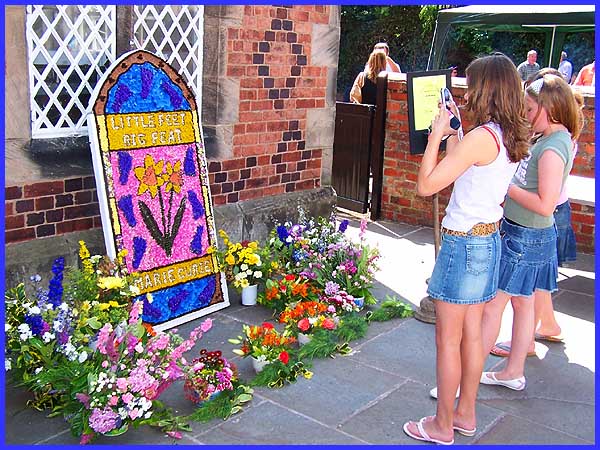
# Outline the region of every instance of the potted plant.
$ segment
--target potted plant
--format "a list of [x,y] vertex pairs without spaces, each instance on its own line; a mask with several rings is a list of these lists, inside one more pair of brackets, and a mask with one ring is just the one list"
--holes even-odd
[[278,360],[287,365],[289,361],[289,351],[290,345],[296,341],[295,337],[286,332],[280,334],[271,323],[265,322],[260,326],[252,326],[244,325],[243,330],[244,336],[240,336],[236,339],[229,339],[229,343],[241,345],[240,349],[234,349],[233,352],[243,357],[251,357],[252,361],[253,367],[258,374],[266,365]]
[[302,345],[306,343],[310,340],[310,336],[316,329],[333,330],[336,328],[337,317],[335,314],[335,307],[319,301],[309,301],[305,302],[300,302],[288,306],[281,314],[279,318],[280,322],[286,324],[286,329],[293,335],[298,336],[298,342]]
[[263,256],[264,250],[260,248],[257,241],[244,241],[240,243],[235,243],[230,240],[228,234],[223,230],[219,230],[219,234],[223,240],[225,249],[216,253],[220,268],[226,275],[228,281],[233,282],[234,287],[240,291],[242,295],[242,304],[247,306],[256,304],[258,283],[263,282],[269,271],[263,264]]
[[264,293],[259,295],[258,299],[258,303],[274,310],[274,316],[278,316],[289,304],[301,301],[313,300],[317,300],[319,295],[320,290],[309,280],[303,277],[292,274],[286,274],[280,279],[267,279]]
[[231,391],[235,388],[233,383],[237,380],[237,368],[225,358],[220,350],[212,351],[205,349],[201,349],[198,357],[192,360],[190,364],[186,365],[184,372],[184,393],[187,398],[194,403],[200,403],[214,398],[222,392],[227,390]]

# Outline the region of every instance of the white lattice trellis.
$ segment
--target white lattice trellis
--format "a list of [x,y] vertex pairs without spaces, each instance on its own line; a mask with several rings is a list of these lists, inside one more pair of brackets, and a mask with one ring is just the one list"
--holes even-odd
[[137,48],[147,50],[163,58],[181,74],[193,90],[198,103],[201,104],[202,80],[203,23],[204,6],[200,5],[189,6],[177,5],[168,6],[164,5],[147,5],[143,6],[135,6],[134,43]]
[[27,10],[27,26],[26,30],[29,61],[30,98],[32,119],[32,138],[45,138],[87,134],[86,117],[90,106],[89,100],[95,86],[105,70],[116,58],[116,6],[108,6],[28,5]]

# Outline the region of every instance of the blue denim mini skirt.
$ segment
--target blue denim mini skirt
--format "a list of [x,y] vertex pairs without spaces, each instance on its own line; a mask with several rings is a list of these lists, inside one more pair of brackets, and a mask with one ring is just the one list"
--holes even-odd
[[527,297],[532,295],[536,289],[552,292],[557,290],[557,283],[558,269],[556,243],[557,239],[556,225],[545,228],[530,228],[511,223],[503,219],[500,228],[500,232],[502,244],[498,289],[503,291],[513,296],[522,296]]
[[500,255],[500,231],[496,231],[488,236],[459,236],[442,233],[441,247],[437,257],[432,275],[429,281],[427,292],[430,297],[445,302],[465,305],[482,303],[490,300],[496,295],[498,282]]
[[571,206],[569,200],[557,206],[554,212],[554,217],[557,230],[557,250],[558,264],[560,267],[563,263],[576,261],[576,240],[571,221]]

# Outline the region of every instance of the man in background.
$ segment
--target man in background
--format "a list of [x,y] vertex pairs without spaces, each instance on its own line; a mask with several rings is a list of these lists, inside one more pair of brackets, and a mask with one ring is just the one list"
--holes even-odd
[[570,83],[572,74],[573,67],[571,62],[566,59],[568,54],[564,51],[562,51],[559,63],[558,70],[561,74],[567,83]]
[[536,73],[540,70],[540,66],[537,62],[537,52],[532,49],[527,54],[527,60],[521,63],[517,68],[519,74],[524,82],[528,80],[530,76]]

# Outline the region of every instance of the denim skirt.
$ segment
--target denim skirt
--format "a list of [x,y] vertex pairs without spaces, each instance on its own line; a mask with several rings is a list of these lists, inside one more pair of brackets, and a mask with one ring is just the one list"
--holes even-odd
[[571,206],[569,200],[557,206],[554,212],[555,223],[557,228],[557,249],[558,265],[560,266],[564,263],[572,262],[576,260],[576,241],[574,232],[571,223]]
[[482,303],[490,300],[496,295],[499,273],[500,251],[500,239],[499,230],[487,236],[458,236],[442,233],[441,247],[437,257],[432,275],[429,281],[427,292],[430,297],[445,302],[465,305]]
[[513,296],[531,296],[535,290],[542,290],[553,292],[557,290],[557,283],[558,269],[556,243],[557,239],[556,225],[545,228],[531,228],[512,223],[503,218],[500,229],[502,245],[501,251],[500,271],[498,289],[503,291]]

